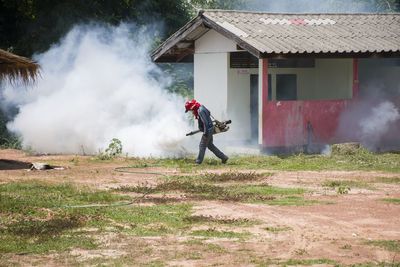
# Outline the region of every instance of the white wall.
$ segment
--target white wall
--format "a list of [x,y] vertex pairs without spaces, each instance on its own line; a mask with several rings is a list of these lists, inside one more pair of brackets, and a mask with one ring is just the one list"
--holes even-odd
[[222,120],[227,118],[227,97],[228,79],[227,75],[228,71],[228,53],[215,53],[197,54],[194,55],[194,95],[195,99],[206,106],[211,112],[214,117]]
[[352,89],[353,71],[352,58],[348,59],[315,59],[315,68],[278,68],[270,67],[267,72],[271,74],[272,96],[272,100],[276,100],[276,74],[297,74],[297,92],[298,100],[323,100],[344,99],[348,99],[352,98]]
[[236,43],[226,38],[213,30],[210,30],[195,42],[194,67],[194,97],[201,103],[208,107],[215,118],[221,120],[232,119],[235,123],[227,134],[224,134],[224,138],[233,136],[232,134],[239,125],[232,116],[232,108],[230,111],[227,104],[229,103],[228,94],[231,100],[236,97],[242,97],[241,92],[235,88],[233,94],[228,93],[228,89],[232,84],[229,77],[229,51],[236,51]]
[[227,52],[236,51],[236,43],[225,37],[213,30],[210,30],[202,36],[202,37],[195,41],[195,53],[214,53]]
[[237,127],[232,127],[230,135],[232,139],[243,140],[250,140],[251,136],[250,99],[250,74],[258,74],[258,69],[233,69],[229,68],[228,77],[228,116],[232,119],[234,124]]

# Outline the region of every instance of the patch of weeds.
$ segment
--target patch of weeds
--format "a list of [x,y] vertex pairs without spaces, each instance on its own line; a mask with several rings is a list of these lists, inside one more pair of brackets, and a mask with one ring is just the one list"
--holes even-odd
[[375,246],[380,247],[386,250],[394,252],[400,252],[400,240],[368,240],[370,241],[366,241],[365,244]]
[[400,198],[385,198],[381,200],[383,201],[394,204],[400,204]]
[[256,195],[300,195],[305,194],[306,190],[302,188],[287,188],[277,187],[266,185],[244,185],[246,186],[242,186],[232,187],[232,189],[236,189],[237,192],[248,193]]
[[80,205],[100,203],[112,203],[131,198],[124,196],[118,195],[108,191],[100,191],[90,190],[84,187],[78,188],[68,184],[57,185],[34,182],[26,182],[22,183],[0,184],[0,252],[15,253],[44,253],[50,251],[62,251],[75,247],[88,249],[96,247],[96,243],[89,237],[85,235],[84,227],[94,227],[100,231],[118,231],[140,236],[158,236],[188,229],[191,225],[183,219],[191,216],[191,205],[186,204],[178,205],[133,206],[117,206],[82,208],[60,208],[66,205]]
[[354,188],[358,188],[373,189],[373,187],[367,183],[363,181],[349,180],[326,180],[321,186],[333,188],[346,187],[350,188],[350,187]]
[[142,265],[142,266],[147,267],[162,267],[166,266],[166,263],[160,260],[154,260],[152,261],[151,261]]
[[396,262],[392,261],[394,262],[370,262],[354,264],[350,265],[352,267],[398,267],[400,266],[400,262]]
[[339,194],[348,194],[351,189],[349,186],[346,186],[342,185],[338,187],[337,188],[336,192]]
[[229,218],[217,216],[218,217],[208,216],[199,215],[195,216],[194,215],[189,217],[185,218],[185,220],[192,224],[195,223],[208,223],[224,225],[243,226],[251,226],[256,224],[260,222],[257,221],[244,218]]
[[206,247],[207,251],[215,253],[226,253],[226,250],[221,246],[216,244],[208,243],[207,242]]
[[73,229],[81,227],[85,225],[86,218],[80,214],[64,214],[59,216],[58,214],[56,218],[52,218],[48,220],[38,219],[24,219],[18,220],[14,222],[6,224],[4,228],[0,229],[0,232],[7,234],[10,234],[18,236],[37,236],[50,235],[52,236],[60,234],[64,231]]
[[337,265],[337,262],[333,261],[335,260],[325,259],[290,259],[284,262],[280,262],[281,265],[286,266],[293,266],[298,265],[309,266],[313,265],[322,264]]
[[125,226],[123,227],[117,227],[117,231],[122,231],[129,234],[140,236],[157,236],[169,234],[173,234],[180,230],[184,230],[189,228],[189,224],[184,219],[190,216],[192,206],[189,204],[179,204],[177,205],[166,205],[144,206],[125,206],[103,209],[100,211],[107,220],[94,220],[89,223],[90,226],[98,227],[104,229],[108,226],[114,226],[109,221]]
[[351,250],[352,248],[353,247],[349,244],[346,244],[341,247],[340,248],[340,249]]
[[17,183],[0,184],[0,212],[35,216],[43,213],[43,209],[58,208],[71,205],[89,204],[96,203],[110,203],[130,199],[130,197],[118,195],[105,191],[92,190],[86,187],[81,187],[79,188],[70,184],[51,184],[40,182],[21,182]]
[[254,170],[258,169],[281,170],[295,171],[304,170],[311,170],[315,171],[322,170],[355,170],[400,172],[400,153],[373,153],[363,148],[356,148],[350,152],[333,150],[330,155],[309,155],[301,154],[285,156],[271,156],[267,155],[247,156],[234,156],[230,158],[227,165],[223,165],[219,160],[213,159],[206,159],[203,164],[199,166],[194,163],[195,159],[193,157],[177,158],[130,158],[129,161],[133,162],[131,167],[143,168],[148,167],[157,167],[174,168],[186,172],[192,172],[203,169],[206,164],[207,168],[220,169],[250,169]]
[[244,232],[223,231],[220,231],[213,228],[208,228],[210,229],[202,230],[196,230],[191,232],[191,235],[196,236],[201,236],[211,238],[209,237],[224,238],[240,238],[238,239],[244,238],[250,236],[250,233]]
[[244,185],[220,186],[206,183],[187,180],[182,180],[179,178],[165,181],[155,186],[151,186],[147,185],[122,187],[115,190],[125,192],[148,193],[146,194],[179,192],[188,194],[188,197],[199,200],[218,200],[244,202],[260,202],[275,205],[305,205],[312,204],[315,202],[306,200],[297,195],[305,194],[306,190],[301,188],[283,188],[266,185]]
[[303,255],[308,255],[308,252],[304,249],[298,249],[294,251],[296,255],[302,256]]
[[378,183],[395,184],[400,184],[400,177],[379,177],[375,179],[374,182]]
[[286,206],[305,206],[310,205],[319,204],[320,202],[316,200],[307,200],[302,197],[296,196],[285,196],[287,197],[278,198],[267,202],[267,204],[271,205]]
[[256,259],[252,260],[252,263],[254,263],[258,266],[286,266],[311,266],[315,265],[334,266],[339,266],[339,265],[336,261],[328,259],[320,258],[322,259],[291,259],[287,260],[275,259],[262,259],[264,260]]
[[351,190],[351,188],[362,188],[370,190],[375,190],[375,188],[369,184],[363,181],[347,180],[327,180],[329,181],[325,181],[322,185],[326,187],[334,188],[338,194],[348,194]]
[[0,253],[35,254],[40,254],[52,251],[64,251],[68,250],[72,248],[93,249],[98,248],[95,240],[87,236],[66,232],[65,234],[52,236],[51,235],[35,236],[17,236],[13,234],[8,234],[0,233]]
[[122,153],[122,143],[119,139],[115,138],[113,138],[110,142],[109,146],[108,147],[104,152],[100,151],[97,156],[97,159],[102,160],[109,160],[121,155]]
[[269,232],[275,233],[287,231],[291,231],[293,229],[290,227],[285,226],[279,227],[280,226],[276,227],[268,227],[262,228],[265,230]]
[[249,173],[243,172],[235,172],[229,171],[231,172],[219,173],[221,174],[211,173],[206,173],[203,177],[208,181],[215,182],[219,182],[240,181],[256,181],[262,178],[267,177],[272,175],[272,173],[268,173],[258,174],[254,172],[247,172]]
[[92,214],[95,209],[91,210],[73,209],[60,209],[66,205],[71,205],[99,203],[108,203],[128,198],[125,196],[120,196],[104,191],[97,191],[82,187],[78,188],[69,184],[62,184],[56,185],[37,182],[21,182],[17,183],[0,184],[0,215],[0,252],[19,253],[44,253],[50,251],[63,251],[72,247],[80,247],[89,249],[96,247],[94,240],[76,231],[82,227],[86,226],[89,221],[101,216],[101,215]]
[[193,252],[189,252],[186,257],[187,260],[197,260],[202,259],[202,257],[201,253],[196,251],[191,251]]

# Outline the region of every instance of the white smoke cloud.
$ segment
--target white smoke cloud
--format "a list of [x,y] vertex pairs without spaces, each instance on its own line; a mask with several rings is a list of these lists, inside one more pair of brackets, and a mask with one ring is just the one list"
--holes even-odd
[[380,143],[382,138],[389,130],[390,126],[400,119],[400,115],[398,110],[393,103],[386,101],[372,108],[370,114],[366,117],[362,118],[359,123],[360,128],[361,132],[361,141],[369,147],[374,149],[376,145]]
[[9,105],[18,105],[19,112],[12,122],[8,123],[8,128],[22,137],[23,147],[43,153],[95,153],[106,148],[113,137],[122,140],[124,152],[132,156],[170,156],[180,152],[185,133],[190,128],[183,111],[184,99],[176,95],[169,94],[163,89],[169,82],[149,59],[150,34],[143,28],[135,28],[134,25],[123,24],[118,27],[84,26],[74,28],[60,43],[44,53],[35,57],[42,67],[42,77],[34,88],[21,89],[8,86],[3,91],[3,100]]
[[383,5],[376,0],[369,1],[351,0],[246,0],[243,4],[239,4],[236,8],[238,9],[258,11],[271,12],[306,13],[304,12],[313,13],[344,13],[367,12],[376,12],[384,10],[392,6]]

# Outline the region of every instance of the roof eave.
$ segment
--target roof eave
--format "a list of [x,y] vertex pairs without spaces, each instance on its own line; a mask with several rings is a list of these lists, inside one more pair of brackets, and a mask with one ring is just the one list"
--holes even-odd
[[258,58],[262,57],[261,56],[261,51],[251,45],[244,40],[224,28],[215,22],[203,15],[203,12],[200,11],[198,16],[193,19],[163,42],[151,55],[151,59],[155,62],[166,62],[166,60],[162,58],[165,53],[187,37],[191,33],[198,27],[202,25],[207,28],[213,29],[222,35],[231,40],[237,43],[237,45],[246,50]]
[[151,59],[155,62],[159,62],[158,61],[162,55],[174,46],[179,42],[181,41],[196,28],[200,26],[203,22],[201,15],[200,13],[199,15],[190,21],[166,40],[156,49],[155,49],[151,55]]
[[318,53],[314,52],[292,53],[263,53],[259,56],[262,58],[285,59],[286,58],[310,58],[308,57],[317,58],[381,58],[400,57],[400,51],[377,51],[373,52],[322,52]]

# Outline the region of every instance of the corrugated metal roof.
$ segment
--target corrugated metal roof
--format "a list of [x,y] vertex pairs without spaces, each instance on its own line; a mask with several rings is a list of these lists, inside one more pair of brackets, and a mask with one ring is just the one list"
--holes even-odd
[[275,14],[229,11],[204,11],[203,16],[236,35],[244,41],[250,44],[262,53],[319,53],[384,52],[389,52],[400,51],[400,14]]
[[[217,10],[207,10],[199,13],[199,15],[194,21],[201,19],[203,24],[197,24],[205,30],[211,28],[233,40],[253,54],[259,57],[271,54],[318,53],[328,54],[333,53],[369,53],[400,52],[400,13],[376,14],[286,14]],[[168,39],[164,45],[170,46],[191,34],[184,31],[178,31],[173,37]],[[158,56],[157,53],[162,51],[157,49],[153,55],[153,59]]]

